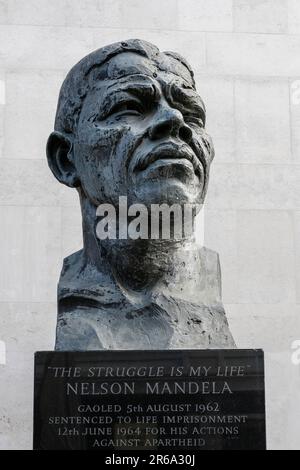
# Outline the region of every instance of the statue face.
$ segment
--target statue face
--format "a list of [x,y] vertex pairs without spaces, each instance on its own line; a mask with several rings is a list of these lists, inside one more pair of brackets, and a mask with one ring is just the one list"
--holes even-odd
[[[210,147],[209,138],[204,130],[205,112],[202,100],[192,87],[192,83],[187,70],[180,62],[172,58],[168,59],[168,70],[158,70],[157,66],[149,60],[135,53],[122,53],[110,60],[105,71],[106,80],[97,79],[84,101],[73,143],[73,155],[77,173],[86,196],[96,205],[107,202],[117,205],[119,196],[128,196],[128,204],[141,203],[146,205],[166,203],[170,204],[201,203],[204,190],[204,164],[208,164]],[[101,67],[98,72],[101,77]]]

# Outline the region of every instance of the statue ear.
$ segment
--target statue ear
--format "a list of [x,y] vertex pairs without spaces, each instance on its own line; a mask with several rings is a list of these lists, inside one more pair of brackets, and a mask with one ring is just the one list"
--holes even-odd
[[48,164],[50,168],[57,180],[66,185],[73,188],[79,186],[80,182],[77,176],[76,168],[72,161],[71,155],[72,149],[72,144],[71,140],[61,133],[54,131],[49,137],[46,150],[47,154]]

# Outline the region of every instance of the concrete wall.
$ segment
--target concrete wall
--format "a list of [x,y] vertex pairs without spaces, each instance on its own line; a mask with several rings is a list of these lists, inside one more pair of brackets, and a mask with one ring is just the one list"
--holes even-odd
[[224,299],[233,333],[240,348],[264,348],[266,355],[268,426],[268,446],[273,449],[300,449],[300,367],[292,364],[292,342],[300,338],[300,106],[294,94],[299,87],[300,71],[300,0],[0,0],[0,342],[0,449],[26,449],[31,447],[32,413],[33,351],[53,349],[56,314],[56,285],[63,257],[81,246],[79,209],[75,193],[60,186],[48,171],[45,158],[45,142],[52,127],[59,88],[66,71],[85,54],[105,44],[126,38],[137,37],[152,41],[161,48],[182,52],[195,68],[199,90],[206,102],[208,110],[208,127],[214,137],[217,153],[205,213],[205,244],[220,252],[223,271]]

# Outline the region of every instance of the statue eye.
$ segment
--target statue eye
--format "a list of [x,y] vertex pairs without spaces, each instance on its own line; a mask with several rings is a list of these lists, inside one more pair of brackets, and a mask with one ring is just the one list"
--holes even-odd
[[190,124],[194,124],[198,126],[199,127],[204,128],[204,123],[200,116],[193,115],[189,114],[185,114],[184,116],[184,120],[188,123]]
[[110,111],[110,115],[114,114],[123,115],[139,115],[143,113],[144,111],[143,106],[138,102],[133,100],[133,101],[122,102],[116,103]]

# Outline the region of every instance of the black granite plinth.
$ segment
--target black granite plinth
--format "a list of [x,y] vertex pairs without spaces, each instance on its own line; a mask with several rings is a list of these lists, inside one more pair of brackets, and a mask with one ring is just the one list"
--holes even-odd
[[35,356],[34,444],[34,449],[69,450],[134,451],[139,450],[154,451],[239,450],[262,450],[266,447],[265,424],[264,359],[262,350],[171,350],[165,351],[107,351],[85,352],[38,352]]

